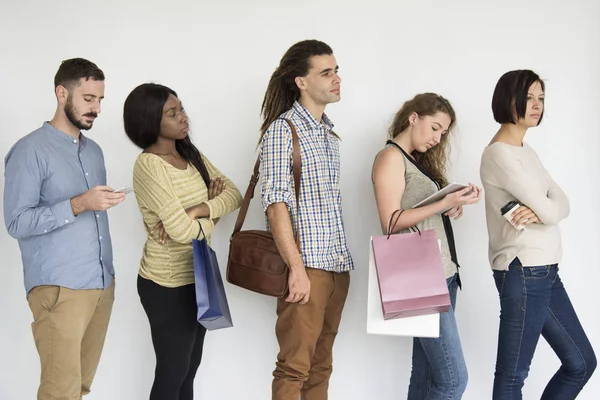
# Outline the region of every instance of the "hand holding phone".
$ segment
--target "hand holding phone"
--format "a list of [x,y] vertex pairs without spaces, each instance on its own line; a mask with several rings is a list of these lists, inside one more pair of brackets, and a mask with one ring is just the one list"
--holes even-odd
[[[117,205],[124,201],[126,192],[119,192],[115,191],[109,186],[100,185],[94,187],[83,193],[70,199],[71,207],[75,216],[86,211],[104,211]],[[119,190],[127,189],[126,187]]]

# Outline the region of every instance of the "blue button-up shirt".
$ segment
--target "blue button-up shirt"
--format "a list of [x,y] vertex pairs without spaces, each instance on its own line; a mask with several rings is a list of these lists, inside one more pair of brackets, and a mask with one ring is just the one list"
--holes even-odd
[[4,218],[8,233],[18,240],[22,256],[26,292],[39,285],[56,285],[74,289],[103,289],[112,285],[114,272],[112,250],[107,213],[103,211],[86,211],[75,217],[70,204],[70,199],[98,185],[106,185],[106,172],[102,150],[98,144],[82,135],[78,140],[57,129],[47,122],[43,126],[18,141],[7,154],[5,162]]

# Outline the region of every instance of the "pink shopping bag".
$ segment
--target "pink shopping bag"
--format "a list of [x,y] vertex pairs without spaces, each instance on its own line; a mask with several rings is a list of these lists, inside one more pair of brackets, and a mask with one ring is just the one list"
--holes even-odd
[[395,225],[391,223],[394,216],[393,214],[388,227],[388,235],[371,237],[379,286],[384,319],[408,317],[446,312],[450,309],[450,299],[445,277],[438,240],[435,230],[430,230],[397,234],[391,234]]

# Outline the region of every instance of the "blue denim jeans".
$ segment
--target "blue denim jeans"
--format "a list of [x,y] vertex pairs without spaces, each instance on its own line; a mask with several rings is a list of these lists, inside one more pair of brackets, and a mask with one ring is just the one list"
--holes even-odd
[[440,336],[436,338],[413,338],[412,371],[408,394],[408,400],[457,400],[461,398],[466,388],[468,377],[467,371],[459,336],[454,312],[458,285],[458,273],[447,279],[451,302],[451,309],[446,313],[440,314]]
[[542,400],[562,400],[575,399],[591,376],[596,367],[596,357],[589,341],[580,323],[558,274],[557,265],[523,267],[516,257],[507,271],[494,271],[495,282],[499,293],[501,308],[497,358],[493,392],[493,400],[522,400],[521,390],[528,373],[540,334],[546,339],[561,361],[562,365],[549,382],[541,396]]

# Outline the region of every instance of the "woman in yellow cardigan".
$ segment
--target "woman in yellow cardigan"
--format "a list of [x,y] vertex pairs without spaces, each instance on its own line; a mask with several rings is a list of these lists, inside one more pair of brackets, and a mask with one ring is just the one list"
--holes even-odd
[[124,107],[124,123],[126,134],[143,151],[136,160],[133,173],[134,190],[147,234],[140,265],[137,287],[140,299],[149,320],[156,357],[155,377],[149,400],[193,400],[193,379],[201,360],[205,330],[196,320],[196,305],[194,281],[192,241],[205,235],[208,241],[219,218],[240,207],[242,197],[234,184],[217,170],[190,140],[188,118],[176,93],[171,89],[161,85],[146,83],[135,88],[126,99]]

